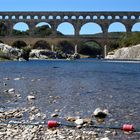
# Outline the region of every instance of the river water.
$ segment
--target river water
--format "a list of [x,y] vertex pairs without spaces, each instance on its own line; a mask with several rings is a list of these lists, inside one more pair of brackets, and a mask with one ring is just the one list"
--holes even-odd
[[[73,116],[77,116],[86,117],[90,116],[97,107],[108,109],[110,113],[109,118],[108,116],[109,123],[116,124],[131,123],[139,127],[140,127],[140,116],[139,118],[140,110],[140,62],[122,62],[102,60],[85,59],[81,60],[72,61],[60,60],[54,60],[46,61],[40,60],[25,62],[0,62],[0,108],[7,110],[12,108],[21,107],[26,107],[30,106],[27,100],[27,95],[34,95],[37,99],[31,104],[36,106],[49,117],[57,110],[60,117]],[[16,91],[15,95],[16,94],[20,94],[21,98],[17,98],[13,95],[2,92],[13,87]],[[14,78],[20,78],[20,80],[14,80]],[[5,82],[8,86],[3,86]],[[8,76],[9,80],[6,79]]]

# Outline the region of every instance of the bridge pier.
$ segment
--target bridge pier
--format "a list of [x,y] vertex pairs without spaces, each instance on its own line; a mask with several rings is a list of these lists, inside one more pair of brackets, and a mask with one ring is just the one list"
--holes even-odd
[[78,47],[76,43],[75,48],[75,54],[78,54]]

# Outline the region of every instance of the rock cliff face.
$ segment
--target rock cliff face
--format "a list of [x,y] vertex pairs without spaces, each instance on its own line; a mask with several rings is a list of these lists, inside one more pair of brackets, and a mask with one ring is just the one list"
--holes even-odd
[[107,56],[106,55],[106,59],[117,59],[132,60],[140,60],[140,44],[135,46],[129,47],[121,48],[112,52],[109,52]]

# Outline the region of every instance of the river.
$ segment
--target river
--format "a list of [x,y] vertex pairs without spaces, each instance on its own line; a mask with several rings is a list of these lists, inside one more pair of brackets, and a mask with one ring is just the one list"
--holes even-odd
[[[140,116],[139,118],[140,110],[140,62],[138,61],[131,62],[113,61],[102,60],[84,59],[74,61],[60,60],[40,60],[25,62],[0,62],[0,108],[7,110],[12,108],[21,107],[26,107],[30,106],[27,100],[27,95],[34,95],[37,99],[31,104],[36,106],[50,118],[51,114],[58,110],[59,117],[63,118],[67,116],[77,116],[86,117],[91,116],[94,110],[98,107],[104,108],[109,110],[110,114],[108,118],[110,124],[116,124],[120,125],[124,123],[131,123],[140,128]],[[20,98],[15,97],[15,95],[3,92],[3,91],[11,88],[15,88],[16,92],[15,94],[19,94]],[[16,78],[20,78],[20,80],[13,80]],[[5,87],[4,83],[8,84]]]

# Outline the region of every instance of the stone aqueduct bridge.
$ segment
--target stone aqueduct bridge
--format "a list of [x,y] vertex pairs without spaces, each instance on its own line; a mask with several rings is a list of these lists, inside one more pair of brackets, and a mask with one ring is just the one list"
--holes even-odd
[[[70,41],[75,45],[82,41],[91,41],[91,40],[96,42],[102,46],[110,44],[113,41],[117,40],[117,38],[110,38],[107,36],[108,30],[110,25],[115,22],[119,22],[123,24],[126,28],[126,32],[131,32],[131,30],[134,24],[140,22],[140,12],[0,12],[0,24],[1,22],[5,24],[7,28],[7,35],[4,37],[0,36],[0,40],[5,43],[11,45],[16,41],[20,40],[23,41],[28,45],[29,45],[33,46],[36,42],[40,40],[44,40],[46,41],[51,45],[55,45],[59,42],[65,40]],[[99,38],[100,37],[86,36],[79,35],[80,30],[84,24],[88,23],[91,22],[98,24],[101,28],[103,33],[103,37]],[[34,36],[34,30],[36,26],[36,25],[41,22],[47,22],[51,27],[53,31],[53,35],[46,38],[39,38]],[[57,28],[60,24],[66,22],[67,22],[72,24],[76,33],[72,36],[68,36],[60,37],[56,36]],[[18,37],[12,36],[12,31],[15,24],[20,22],[24,22],[29,26],[29,30],[30,36]]]

